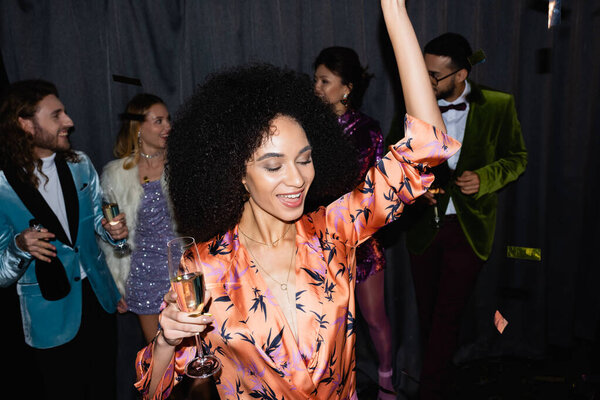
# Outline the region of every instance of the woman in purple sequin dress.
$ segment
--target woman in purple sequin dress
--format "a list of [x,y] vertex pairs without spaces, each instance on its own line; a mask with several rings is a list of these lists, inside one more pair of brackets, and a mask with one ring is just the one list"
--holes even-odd
[[160,179],[142,184],[144,194],[138,211],[136,233],[136,245],[131,254],[131,264],[129,277],[126,283],[126,299],[129,310],[139,315],[150,314],[158,314],[164,295],[169,289],[170,285],[168,280],[167,255],[166,243],[174,237],[167,201],[162,189]]
[[[371,77],[362,66],[356,53],[351,49],[343,47],[332,47],[322,50],[314,63],[315,91],[325,102],[331,104],[345,133],[354,144],[358,151],[361,168],[360,180],[364,179],[367,170],[383,157],[383,138],[378,121],[359,111],[363,97]],[[384,294],[384,276],[382,272],[386,263],[383,247],[376,238],[372,237],[357,248],[356,253],[357,286],[356,293],[359,306],[368,325],[371,338],[375,346],[379,362],[379,399],[395,399],[392,382],[392,364],[391,331],[385,307]]]
[[124,256],[117,254],[109,248],[104,250],[109,267],[120,291],[125,297],[129,311],[137,315],[146,340],[150,342],[156,334],[158,327],[158,316],[163,298],[170,288],[168,276],[166,243],[174,237],[174,233],[165,181],[163,177],[166,143],[171,127],[169,113],[163,101],[157,96],[142,93],[132,98],[127,107],[125,113],[121,114],[122,124],[117,140],[114,152],[118,158],[108,163],[104,168],[101,180],[104,191],[112,190],[121,210],[126,214],[129,233],[130,254]]

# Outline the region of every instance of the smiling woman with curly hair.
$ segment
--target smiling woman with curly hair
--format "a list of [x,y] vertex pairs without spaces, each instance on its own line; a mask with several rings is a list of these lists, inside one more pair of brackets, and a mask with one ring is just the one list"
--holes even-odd
[[194,236],[200,243],[232,229],[240,220],[249,193],[242,183],[246,170],[246,165],[258,148],[273,135],[273,120],[279,115],[289,116],[301,125],[312,148],[312,159],[316,174],[306,201],[307,210],[312,211],[317,205],[324,205],[352,189],[360,172],[356,153],[353,147],[343,136],[335,115],[313,92],[312,82],[309,77],[267,65],[256,65],[248,67],[238,67],[209,78],[177,113],[167,152],[167,173],[170,191],[180,232]]
[[212,76],[200,87],[177,114],[167,146],[167,178],[179,230],[196,238],[199,243],[183,258],[197,273],[202,273],[211,300],[206,302],[209,314],[188,313],[180,310],[177,295],[171,290],[165,297],[166,306],[160,314],[160,329],[153,342],[139,352],[136,366],[140,380],[135,384],[146,398],[165,399],[185,374],[194,377],[207,365],[196,360],[195,334],[203,332],[202,350],[217,357],[222,368],[214,376],[221,399],[356,399],[354,343],[356,248],[382,226],[398,218],[404,206],[426,191],[433,179],[427,169],[444,161],[458,150],[457,142],[443,134],[444,127],[419,47],[402,0],[382,0],[384,15],[398,59],[407,110],[414,116],[406,116],[406,140],[395,145],[367,174],[354,190],[341,194],[356,181],[356,156],[342,136],[333,111],[314,94],[309,77],[266,65],[236,68]]

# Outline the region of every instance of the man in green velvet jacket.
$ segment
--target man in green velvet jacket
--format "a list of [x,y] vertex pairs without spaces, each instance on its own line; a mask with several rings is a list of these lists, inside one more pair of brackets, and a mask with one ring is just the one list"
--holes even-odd
[[456,348],[462,312],[474,288],[477,276],[492,250],[496,222],[497,192],[524,172],[527,161],[527,154],[512,95],[482,87],[467,79],[471,66],[469,59],[472,53],[468,40],[457,34],[447,33],[429,42],[425,47],[425,60],[448,133],[463,144],[460,151],[445,163],[434,169],[436,180],[429,192],[406,210],[415,218],[407,232],[407,246],[409,250],[419,313],[423,356],[420,393],[420,399],[442,398],[446,385],[450,383],[451,359]]

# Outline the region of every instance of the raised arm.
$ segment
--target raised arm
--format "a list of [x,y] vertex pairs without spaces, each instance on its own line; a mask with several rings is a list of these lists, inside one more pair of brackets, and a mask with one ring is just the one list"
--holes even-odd
[[405,6],[405,0],[380,0],[386,25],[394,51],[402,87],[407,113],[423,121],[430,123],[438,129],[446,133],[446,128],[442,119],[427,71],[421,50]]

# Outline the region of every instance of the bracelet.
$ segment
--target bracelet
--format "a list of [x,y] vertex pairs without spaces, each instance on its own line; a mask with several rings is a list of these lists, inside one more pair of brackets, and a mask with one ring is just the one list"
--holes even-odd
[[181,340],[175,340],[167,339],[164,334],[164,332],[162,328],[160,328],[158,333],[157,336],[161,335],[164,341],[170,346],[175,347],[181,343]]

